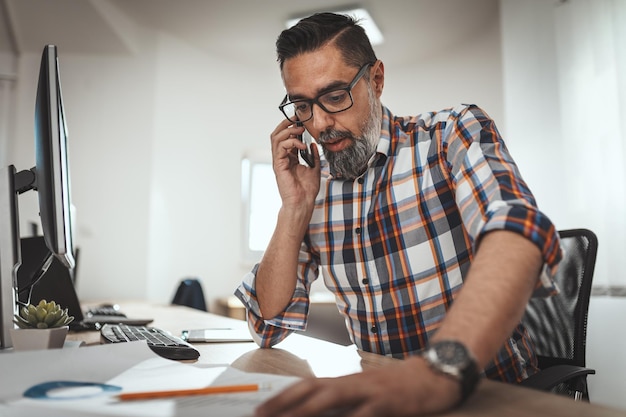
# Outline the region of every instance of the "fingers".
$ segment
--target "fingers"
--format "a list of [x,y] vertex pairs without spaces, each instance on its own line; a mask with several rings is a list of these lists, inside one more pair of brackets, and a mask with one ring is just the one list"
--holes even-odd
[[286,119],[284,119],[279,123],[275,129],[271,134],[272,138],[273,137],[280,132],[284,130],[290,126],[293,125],[295,126],[292,122]]
[[306,397],[311,388],[309,385],[310,381],[305,381],[294,384],[277,395],[271,398],[257,408],[255,413],[256,417],[275,417],[288,410],[292,409]]
[[275,161],[288,160],[290,166],[292,162],[297,162],[297,151],[306,149],[306,146],[299,137],[304,131],[304,127],[299,127],[287,120],[283,120],[276,128],[271,135],[272,154]]
[[289,387],[257,408],[256,417],[275,417],[344,416],[348,417],[407,416],[428,415],[451,409],[458,401],[458,383],[446,376],[434,373],[421,357],[413,357],[382,368],[336,378],[307,379]]
[[315,143],[311,142],[310,146],[310,150],[313,156],[316,168],[320,166],[320,159],[319,148]]
[[269,400],[257,408],[256,413],[256,417],[262,417],[295,416],[299,417],[318,416],[323,412],[343,407],[352,402],[347,392],[341,392],[341,385],[338,385],[336,379],[312,379],[303,381],[293,385]]

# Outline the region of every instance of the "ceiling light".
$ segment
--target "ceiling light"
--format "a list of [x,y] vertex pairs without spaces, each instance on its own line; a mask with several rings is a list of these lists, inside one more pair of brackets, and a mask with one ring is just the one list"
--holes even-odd
[[[372,44],[373,45],[378,45],[383,43],[384,39],[381,32],[367,10],[363,8],[353,8],[355,9],[333,11],[334,13],[348,15],[355,18],[364,29]],[[305,16],[300,16],[300,17],[289,19],[286,23],[286,27],[289,28],[293,26]]]

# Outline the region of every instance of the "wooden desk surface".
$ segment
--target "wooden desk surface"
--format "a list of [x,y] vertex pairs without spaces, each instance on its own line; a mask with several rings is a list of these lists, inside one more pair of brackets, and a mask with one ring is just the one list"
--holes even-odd
[[[311,376],[324,377],[340,376],[372,368],[384,366],[394,360],[380,355],[357,351],[354,346],[345,347],[320,340],[294,334],[272,349],[261,349],[253,342],[194,344],[202,354],[197,362],[212,364],[226,364],[248,372],[258,372],[305,377]],[[588,403],[578,403],[568,398],[484,379],[480,384],[475,394],[460,408],[444,415],[453,417],[463,416],[552,417],[626,417],[626,412]],[[210,327],[247,327],[245,322],[180,306],[158,305],[143,303],[120,303],[121,310],[131,317],[155,317],[154,325],[180,336],[181,330]],[[99,344],[99,332],[83,332],[68,334],[69,340],[83,340],[90,344]]]

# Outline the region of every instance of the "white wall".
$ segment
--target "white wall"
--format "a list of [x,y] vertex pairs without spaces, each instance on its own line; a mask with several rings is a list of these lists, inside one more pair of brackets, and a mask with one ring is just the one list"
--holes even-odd
[[[583,186],[582,182],[572,181],[571,170],[573,161],[588,161],[573,167],[591,178],[602,171],[590,163],[589,153],[619,151],[613,148],[607,150],[606,144],[589,137],[586,147],[576,147],[574,138],[565,135],[561,116],[562,96],[567,95],[561,89],[565,84],[559,77],[557,38],[564,35],[555,32],[557,13],[564,13],[556,7],[570,7],[571,3],[561,5],[556,1],[534,0],[501,0],[506,132],[509,141],[508,145],[540,205],[560,229],[582,227],[590,228],[598,234],[599,248],[594,279],[596,285],[624,285],[625,279],[619,255],[610,254],[610,249],[623,252],[624,247],[618,243],[623,231],[612,220],[612,216],[624,217],[624,213],[615,212],[608,216],[597,216],[595,210],[605,199],[589,198],[581,205],[574,196],[573,190],[591,195],[598,190]],[[626,336],[617,329],[622,329],[626,310],[626,299],[622,297],[591,297],[589,312],[587,346],[587,365],[598,373],[588,378],[591,400],[596,403],[626,409],[622,377],[626,372],[626,365],[622,353],[626,343]],[[605,178],[608,184],[612,183],[611,178]],[[615,193],[624,193],[616,188]]]
[[626,315],[626,297],[612,297],[600,296],[591,298],[588,321],[586,366],[596,370],[596,374],[588,377],[588,381],[590,393],[590,401],[611,407],[626,410],[626,398],[624,394],[624,385],[623,378],[626,373],[626,357],[623,352],[626,345],[626,335],[620,330],[624,327],[620,323]]
[[[446,50],[438,51],[427,59],[416,58],[411,64],[400,67],[386,66],[385,90],[382,99],[396,115],[409,115],[446,108],[460,103],[477,104],[493,118],[501,131],[504,126],[504,96],[502,86],[503,75],[499,20],[496,12],[490,24],[484,26],[481,31],[463,39],[458,39]],[[402,47],[410,50],[410,42]],[[383,55],[378,57],[384,61]]]
[[151,299],[165,300],[170,298],[176,281],[185,275],[202,277],[206,295],[211,299],[232,294],[248,267],[241,264],[240,257],[241,217],[240,213],[241,159],[246,150],[256,149],[268,151],[269,133],[280,120],[280,114],[277,109],[283,91],[273,54],[269,52],[266,61],[252,69],[205,54],[164,34],[159,39],[156,72],[151,168],[149,255],[147,260],[149,281],[147,293]]
[[[601,95],[602,89],[617,90],[621,81],[621,90],[625,95],[623,69],[612,80],[614,86],[604,82],[602,72],[609,69],[605,62],[626,55],[611,35],[602,33],[623,30],[626,20],[624,2],[571,0],[567,2],[536,0],[519,1],[504,0],[500,2],[502,11],[506,137],[522,173],[536,196],[540,206],[551,218],[559,229],[585,227],[598,234],[599,246],[594,282],[595,286],[625,286],[626,279],[620,259],[626,244],[626,220],[623,188],[626,180],[624,133],[613,126],[625,123],[624,102]],[[596,14],[612,5],[616,13]],[[622,45],[626,40],[626,36],[622,36]],[[579,13],[581,21],[575,19]]]
[[[133,53],[126,56],[92,56],[64,54],[60,44],[60,66],[69,135],[73,201],[77,209],[76,243],[80,250],[78,289],[80,299],[108,299],[117,301],[145,298],[160,301],[169,301],[180,278],[191,275],[201,277],[210,299],[231,294],[249,266],[241,266],[239,258],[239,237],[240,159],[247,149],[267,149],[269,133],[281,118],[276,106],[283,92],[271,45],[267,62],[251,69],[210,56],[163,34],[148,32]],[[10,160],[19,170],[34,166],[33,133],[33,109],[40,55],[26,54],[18,58],[17,120],[12,142],[13,150]],[[29,222],[38,222],[37,194],[30,192],[20,196],[20,219],[22,235],[30,234]]]
[[[80,298],[120,300],[138,298],[169,302],[179,280],[187,275],[200,277],[210,300],[231,294],[250,267],[240,260],[241,213],[240,208],[241,158],[247,151],[269,152],[269,134],[282,118],[276,107],[284,92],[275,60],[274,44],[267,44],[267,59],[252,68],[211,55],[164,33],[155,32],[123,22],[118,27],[132,27],[132,33],[127,34],[130,54],[123,56],[91,56],[64,54],[60,44],[60,66],[69,131],[73,200],[77,208],[77,243],[81,250],[78,289]],[[494,19],[482,32],[458,41],[455,49],[442,51],[428,60],[401,67],[386,66],[387,82],[383,100],[396,114],[411,114],[443,108],[461,102],[477,102],[497,119],[502,115],[502,90],[498,87],[501,76],[498,20]],[[15,163],[21,170],[33,166],[32,115],[39,55],[19,56],[19,79]],[[23,234],[28,232],[27,221],[37,221],[36,192],[21,196]],[[463,60],[463,69],[454,63]]]
[[562,177],[555,158],[561,139],[556,52],[553,9],[555,1],[536,0],[518,1],[502,0],[501,6],[502,46],[504,75],[503,82],[505,102],[504,102],[507,144],[514,156],[526,181],[529,185],[542,209],[551,217],[557,217],[562,208],[557,197]]
[[8,164],[7,156],[11,149],[10,145],[9,136],[12,131],[12,122],[14,118],[13,106],[15,98],[15,59],[12,53],[4,52],[0,52],[0,166],[4,166]]
[[[153,60],[128,57],[71,56],[60,55],[60,65],[69,136],[69,154],[71,162],[72,197],[77,209],[76,241],[80,248],[79,287],[86,297],[108,296],[111,292],[133,297],[142,297],[146,286],[146,244],[148,201],[150,178],[149,172],[152,122],[151,100],[154,95],[151,69]],[[16,134],[16,155],[12,161],[20,170],[34,166],[33,133],[33,108],[40,55],[25,55],[19,58],[18,119]],[[35,191],[20,196],[20,210],[22,234],[28,233],[27,221],[38,221]]]

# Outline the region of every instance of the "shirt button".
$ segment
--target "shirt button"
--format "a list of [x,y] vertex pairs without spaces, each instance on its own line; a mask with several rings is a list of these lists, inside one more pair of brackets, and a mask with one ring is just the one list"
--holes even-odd
[[377,325],[376,327],[375,325],[371,327],[371,332],[373,333],[377,333],[378,331]]
[[362,228],[358,227],[355,229],[355,233],[357,234],[361,234],[361,229]]
[[363,184],[364,182],[364,178],[360,177],[359,179],[358,177],[358,182],[359,184]]
[[369,283],[369,279],[365,278],[363,280],[362,278],[362,282],[365,286],[366,285]]

